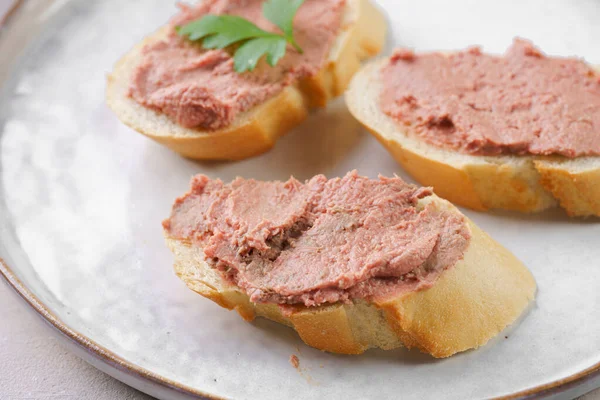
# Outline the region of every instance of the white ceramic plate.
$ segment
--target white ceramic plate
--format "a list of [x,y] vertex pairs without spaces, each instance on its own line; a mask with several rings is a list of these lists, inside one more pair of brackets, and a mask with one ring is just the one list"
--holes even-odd
[[[228,180],[238,175],[262,179],[308,178],[318,173],[336,177],[356,167],[364,175],[403,173],[389,155],[351,118],[341,102],[311,116],[304,126],[284,138],[270,154],[238,163],[198,163],[184,159],[123,126],[104,104],[105,75],[121,54],[174,13],[173,2],[163,0],[25,1],[0,34],[1,67],[0,132],[1,191],[0,196],[0,256],[6,261],[1,271],[28,302],[77,346],[77,351],[92,363],[135,386],[163,398],[202,394],[213,397],[274,399],[287,398],[488,398],[498,396],[571,396],[594,387],[600,367],[600,221],[569,219],[559,210],[532,216],[510,213],[465,213],[523,260],[538,280],[538,299],[523,319],[483,348],[438,361],[414,351],[370,351],[360,357],[325,354],[305,346],[291,329],[261,319],[251,324],[186,289],[171,270],[172,257],[163,242],[160,221],[168,215],[173,199],[187,190],[189,177],[198,172]],[[596,1],[389,1],[379,1],[389,16],[391,43],[421,49],[455,49],[478,43],[495,52],[503,52],[515,34],[532,39],[549,53],[583,55],[592,63],[600,63],[600,8]],[[292,367],[288,360],[292,353],[300,356],[300,371]]]

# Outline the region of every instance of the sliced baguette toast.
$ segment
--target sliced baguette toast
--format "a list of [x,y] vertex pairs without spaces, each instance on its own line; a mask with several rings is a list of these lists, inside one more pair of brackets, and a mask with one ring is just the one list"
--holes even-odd
[[[248,322],[257,316],[265,317],[295,329],[304,342],[315,348],[333,353],[358,354],[370,348],[391,349],[402,346],[419,349],[437,358],[448,357],[458,352],[482,346],[508,325],[514,322],[534,297],[536,288],[534,278],[518,259],[467,219],[471,240],[462,260],[442,273],[431,288],[409,293],[377,303],[357,300],[350,304],[336,304],[313,307],[295,306],[292,312],[284,314],[275,303],[252,303],[245,292],[222,278],[220,274],[205,262],[202,249],[182,240],[166,237],[167,243],[175,256],[175,272],[189,288],[227,309],[234,309]],[[436,196],[430,196],[419,201],[419,207],[431,203],[440,209],[460,213],[452,204]]]
[[380,70],[386,60],[379,60],[366,65],[354,78],[346,94],[346,102],[351,112],[390,152],[399,163],[421,184],[434,187],[437,194],[457,204],[477,210],[483,210],[499,208],[527,212],[537,212],[558,205],[562,206],[570,216],[600,216],[600,157],[580,157],[572,159],[558,156],[479,156],[460,153],[427,144],[382,111],[379,106],[379,97],[382,86]]
[[378,53],[383,45],[386,27],[383,15],[367,0],[348,0],[340,34],[336,38],[324,67],[318,74],[287,87],[282,92],[250,110],[239,115],[230,126],[213,131],[183,128],[164,115],[143,106],[127,96],[131,75],[140,61],[140,53],[145,45],[160,40],[168,31],[168,26],[161,29],[138,44],[117,62],[113,71],[108,77],[106,99],[109,106],[123,123],[186,157],[207,160],[236,160],[258,155],[273,147],[278,138],[305,119],[310,109],[325,106],[330,99],[343,93],[355,72],[359,70],[361,61]]

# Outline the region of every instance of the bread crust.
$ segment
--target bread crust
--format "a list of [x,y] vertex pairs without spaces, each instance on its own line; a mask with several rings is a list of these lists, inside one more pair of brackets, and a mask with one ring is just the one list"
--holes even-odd
[[564,160],[558,159],[555,160],[549,159],[545,160],[534,160],[535,169],[541,174],[540,182],[559,202],[562,207],[566,209],[570,216],[586,216],[591,215],[600,216],[600,166],[593,166],[581,168],[581,166],[571,167],[564,165],[569,163]]
[[[472,238],[462,260],[442,273],[432,287],[382,301],[372,302],[357,300],[350,304],[336,304],[313,307],[295,306],[290,313],[283,314],[277,305],[251,303],[247,295],[233,285],[224,281],[218,273],[206,264],[201,250],[187,242],[167,237],[167,242],[175,256],[175,272],[192,290],[226,308],[236,310],[246,321],[261,316],[294,328],[306,344],[324,351],[347,354],[359,354],[370,348],[392,349],[400,346],[415,347],[438,358],[447,357],[459,352],[481,346],[518,318],[535,295],[536,285],[533,277],[518,259],[467,219]],[[459,213],[452,204],[435,196],[419,201],[423,204],[431,202],[437,207]]]
[[346,95],[346,101],[351,113],[384,145],[398,162],[421,184],[433,187],[437,194],[457,204],[477,210],[504,209],[526,212],[538,212],[560,204],[570,216],[600,216],[600,157],[582,157],[569,160],[564,157],[520,156],[505,155],[501,156],[479,156],[459,153],[429,145],[381,111],[379,104],[381,84],[379,71],[385,59],[368,64],[355,76]]
[[359,70],[361,60],[379,53],[383,45],[386,27],[383,15],[367,0],[349,0],[342,27],[342,31],[336,40],[324,68],[317,75],[300,81],[284,89],[281,93],[237,117],[230,126],[214,131],[206,131],[181,127],[162,114],[141,105],[127,96],[130,78],[139,61],[142,48],[149,43],[159,40],[168,32],[164,27],[138,44],[118,61],[107,80],[106,101],[121,121],[128,126],[188,158],[207,160],[239,160],[260,154],[271,149],[280,137],[305,119],[312,108],[325,106],[330,99],[343,93],[355,72]]

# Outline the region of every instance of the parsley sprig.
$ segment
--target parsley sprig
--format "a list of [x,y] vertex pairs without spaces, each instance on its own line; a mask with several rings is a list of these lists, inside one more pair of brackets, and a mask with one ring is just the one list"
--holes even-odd
[[202,46],[207,49],[222,49],[235,44],[239,44],[234,53],[234,70],[239,73],[254,70],[260,58],[266,55],[266,61],[271,66],[275,66],[280,59],[285,55],[288,43],[299,52],[303,52],[294,38],[293,31],[293,19],[299,7],[303,4],[304,0],[267,0],[263,5],[263,15],[280,29],[282,34],[265,31],[246,19],[232,15],[208,15],[184,25],[176,28],[178,33],[183,36],[187,36],[189,40],[195,41],[202,40]]

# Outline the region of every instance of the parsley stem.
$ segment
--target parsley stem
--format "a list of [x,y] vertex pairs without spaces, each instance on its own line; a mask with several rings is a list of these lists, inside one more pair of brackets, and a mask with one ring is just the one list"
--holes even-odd
[[294,39],[293,37],[288,37],[287,40],[296,50],[297,51],[301,54],[303,54],[303,50],[302,49]]

